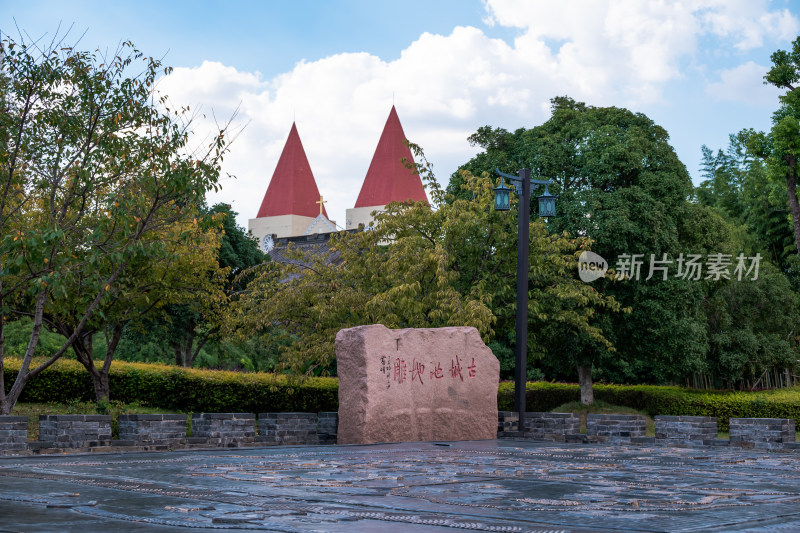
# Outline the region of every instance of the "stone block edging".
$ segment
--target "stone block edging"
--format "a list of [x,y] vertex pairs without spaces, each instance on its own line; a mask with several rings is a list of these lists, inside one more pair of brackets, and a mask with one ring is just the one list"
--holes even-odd
[[[0,416],[0,454],[60,453],[64,451],[146,451],[198,447],[236,447],[241,446],[335,444],[338,427],[337,412],[309,413],[197,413],[192,415],[193,437],[186,437],[187,415],[175,414],[119,415],[120,439],[111,440],[111,417],[107,415],[43,415],[39,417],[40,432],[38,441],[27,442],[27,416]],[[509,437],[572,443],[601,443],[667,446],[739,447],[794,452],[800,451],[800,442],[795,442],[795,420],[788,419],[730,418],[730,439],[717,439],[717,420],[713,417],[678,416],[655,416],[656,437],[645,437],[645,417],[637,415],[588,414],[587,419],[587,433],[579,434],[579,416],[572,413],[551,413],[529,412],[525,414],[525,434],[519,435],[519,413],[501,410],[498,414],[498,438]]]
[[76,448],[105,446],[110,445],[112,436],[111,431],[112,416],[108,415],[39,415],[39,447],[66,448]]
[[659,415],[654,418],[655,422],[655,438],[657,443],[676,446],[689,445],[703,445],[707,441],[716,440],[718,428],[716,417],[691,416],[669,416]]
[[21,416],[16,416],[4,415],[0,417],[0,451],[14,451],[25,450],[27,447],[27,425],[28,421],[27,417]]
[[216,447],[236,447],[254,444],[256,433],[256,415],[252,413],[192,413],[192,436],[186,440],[188,444],[203,444]]
[[172,447],[186,443],[187,433],[187,422],[188,416],[184,414],[140,414],[138,415],[122,415],[118,417],[120,441],[131,441],[135,445],[161,445]]
[[646,429],[646,418],[641,415],[624,415],[587,413],[586,432],[588,440],[592,442],[608,442],[617,443],[630,442],[633,437],[645,437]]
[[314,413],[299,413],[295,412],[277,413],[258,413],[258,420],[259,434],[257,438],[257,442],[269,445],[287,445],[318,444],[318,415]]
[[791,419],[763,418],[730,418],[729,425],[730,445],[747,448],[770,449],[783,449],[785,444],[795,443],[795,420]]
[[568,435],[576,434],[580,433],[580,418],[578,414],[569,413],[529,412],[525,414],[524,422],[525,430],[523,436],[528,439],[546,441],[565,442]]

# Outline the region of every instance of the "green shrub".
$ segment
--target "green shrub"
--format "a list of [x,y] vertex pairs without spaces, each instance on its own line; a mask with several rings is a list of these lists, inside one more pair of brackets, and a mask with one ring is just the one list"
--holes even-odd
[[[190,369],[159,364],[117,362],[111,368],[109,382],[112,401],[132,403],[186,412],[314,412],[338,410],[338,381],[334,378],[309,378],[301,382],[293,381],[283,375]],[[19,401],[26,402],[59,402],[92,401],[94,397],[92,382],[88,372],[74,360],[59,360],[49,368],[33,378],[27,384]],[[10,387],[19,370],[20,360],[7,359],[5,364],[6,386]]]
[[[301,382],[279,375],[267,373],[242,373],[226,371],[191,369],[154,363],[133,363],[118,361],[112,367],[110,377],[111,401],[185,412],[316,412],[338,410],[338,380],[334,378],[309,378]],[[700,391],[678,387],[641,385],[636,386],[596,384],[594,388],[595,398],[610,404],[629,407],[651,415],[681,415],[717,417],[720,431],[728,431],[728,420],[733,417],[778,418],[800,419],[800,388],[785,389],[754,393],[718,391]],[[26,402],[92,402],[94,398],[91,378],[84,368],[74,360],[62,359],[29,381],[19,401]],[[579,385],[562,383],[532,382],[527,384],[527,411],[549,411],[560,405],[579,400]],[[501,382],[498,391],[498,408],[502,411],[513,410],[514,382]],[[6,387],[10,388],[19,368],[20,360],[8,357],[5,362]]]
[[[679,387],[642,385],[609,385],[595,384],[594,389],[595,399],[611,404],[623,406],[646,412],[649,416],[664,415],[707,416],[717,417],[719,431],[728,431],[730,418],[784,418],[800,420],[800,388],[783,389],[756,393],[721,391],[701,391]],[[549,411],[562,404],[580,400],[579,387],[575,384],[538,382],[526,384],[526,411]],[[513,410],[514,383],[502,382],[498,392],[498,409],[508,411]]]

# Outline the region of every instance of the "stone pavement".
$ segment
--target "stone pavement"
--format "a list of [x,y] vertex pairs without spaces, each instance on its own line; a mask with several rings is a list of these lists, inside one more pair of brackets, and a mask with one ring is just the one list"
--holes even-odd
[[229,530],[352,532],[440,532],[462,530],[505,532],[671,531],[800,531],[800,454],[789,452],[546,443],[514,440],[443,443],[407,443],[387,445],[281,447],[144,453],[0,457],[0,531],[46,532],[143,531],[163,532]]

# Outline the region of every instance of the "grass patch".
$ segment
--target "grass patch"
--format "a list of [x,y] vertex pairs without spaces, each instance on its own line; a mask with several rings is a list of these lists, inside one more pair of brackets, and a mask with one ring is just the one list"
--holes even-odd
[[600,400],[596,400],[591,406],[585,406],[578,401],[570,402],[560,405],[550,411],[556,413],[574,413],[580,415],[580,423],[581,433],[586,433],[586,421],[588,413],[597,414],[643,415],[646,420],[646,436],[651,437],[655,437],[655,431],[654,420],[647,413],[628,407],[610,404]]
[[176,412],[160,408],[144,407],[136,403],[125,404],[121,402],[112,401],[105,405],[99,405],[94,402],[80,402],[76,401],[65,403],[17,403],[10,415],[19,416],[26,416],[28,420],[28,440],[38,440],[39,429],[38,424],[40,415],[82,414],[103,414],[112,416],[112,438],[118,438],[118,416],[129,414],[164,414]]

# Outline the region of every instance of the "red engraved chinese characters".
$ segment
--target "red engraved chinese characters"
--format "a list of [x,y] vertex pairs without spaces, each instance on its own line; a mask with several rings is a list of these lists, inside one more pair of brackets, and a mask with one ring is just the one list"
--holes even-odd
[[407,378],[407,369],[405,361],[399,358],[396,358],[394,364],[394,381],[400,384],[404,383]]
[[462,382],[463,380],[462,369],[460,361],[457,355],[455,361],[451,360],[451,370],[450,368],[451,377],[454,378],[459,377]]
[[[441,362],[430,361],[430,365],[426,365],[414,358],[409,366],[404,359],[398,357],[393,359],[386,356],[381,356],[379,369],[386,377],[388,388],[390,383],[403,384],[409,381],[408,376],[410,370],[410,382],[414,383],[418,381],[420,385],[425,385],[424,379],[427,377],[432,380],[440,380],[445,377]],[[455,359],[451,359],[450,375],[452,379],[460,379],[463,383],[464,379],[463,370],[467,369],[467,377],[476,379],[477,369],[475,358],[471,358],[471,364],[464,368],[459,357],[455,355]],[[430,369],[426,377],[426,368]]]
[[425,365],[420,362],[418,362],[414,359],[412,360],[411,379],[412,383],[417,379],[419,380],[420,384],[424,384],[423,379],[425,369]]

